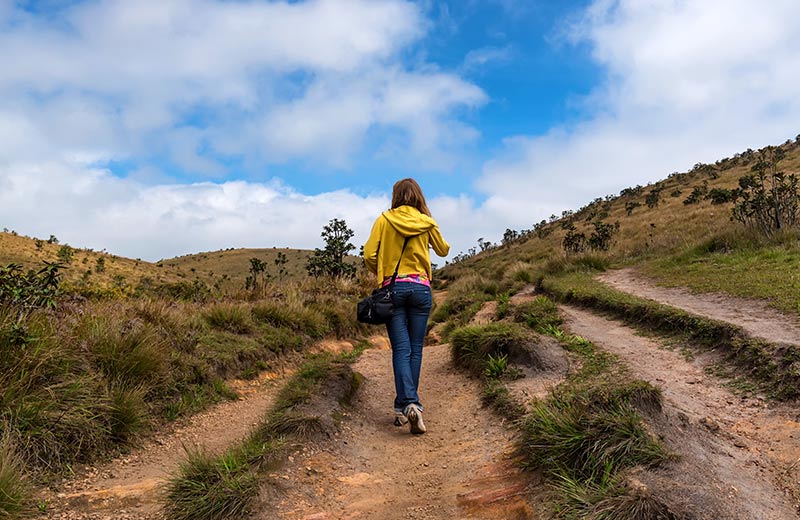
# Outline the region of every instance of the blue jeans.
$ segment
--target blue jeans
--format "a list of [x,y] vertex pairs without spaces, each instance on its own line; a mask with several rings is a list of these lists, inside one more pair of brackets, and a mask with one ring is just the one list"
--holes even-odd
[[424,339],[426,334],[427,322],[432,306],[431,287],[411,282],[397,282],[393,294],[394,312],[391,321],[387,323],[387,330],[392,348],[392,360],[396,393],[394,404],[395,412],[402,413],[408,405],[415,404],[422,409],[418,394],[418,389]]

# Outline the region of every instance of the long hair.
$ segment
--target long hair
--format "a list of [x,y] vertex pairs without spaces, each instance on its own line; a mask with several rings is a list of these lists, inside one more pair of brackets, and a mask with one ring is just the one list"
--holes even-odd
[[427,206],[425,198],[419,185],[413,178],[407,178],[396,182],[393,187],[392,200],[391,209],[404,205],[412,206],[427,216],[431,216],[431,213]]

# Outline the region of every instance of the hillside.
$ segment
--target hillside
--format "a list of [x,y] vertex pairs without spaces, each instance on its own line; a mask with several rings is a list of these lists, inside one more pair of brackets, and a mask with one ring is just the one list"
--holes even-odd
[[0,233],[0,266],[4,267],[12,263],[21,265],[25,270],[42,268],[44,262],[59,262],[65,265],[61,272],[68,287],[89,287],[104,290],[112,288],[133,287],[142,284],[176,283],[190,278],[190,273],[180,268],[151,263],[143,260],[126,258],[100,251],[75,248],[68,245],[19,235],[12,231],[4,232]]
[[[305,249],[274,248],[253,248],[229,249],[185,255],[160,261],[164,266],[191,273],[193,279],[196,275],[211,286],[217,285],[224,290],[234,290],[244,287],[246,278],[251,267],[251,259],[255,257],[266,264],[266,274],[272,279],[276,280],[280,278],[286,281],[294,281],[301,280],[307,277],[306,264],[307,258],[313,252]],[[281,265],[276,262],[280,253],[284,254],[287,262],[281,266],[285,269],[285,274],[280,276]]]
[[[225,292],[235,291],[243,288],[251,266],[251,258],[257,258],[266,264],[266,276],[272,280],[299,281],[307,277],[305,265],[311,251],[285,248],[257,248],[229,249],[185,255],[156,262],[149,262],[139,259],[131,259],[99,251],[75,248],[65,244],[19,235],[13,231],[0,232],[0,266],[4,267],[12,263],[21,265],[25,269],[40,269],[44,262],[60,262],[66,266],[62,271],[67,287],[90,290],[126,289],[131,290],[143,285],[150,286],[199,280],[209,287]],[[276,264],[279,253],[285,255],[286,263],[281,265]],[[281,276],[281,267],[286,270]]]
[[[713,203],[711,197],[715,190],[730,190],[737,187],[740,178],[750,173],[759,152],[748,150],[733,157],[722,159],[713,164],[697,164],[691,171],[671,174],[658,182],[622,190],[620,194],[598,198],[576,211],[568,211],[536,224],[529,230],[513,231],[504,245],[493,246],[448,265],[440,271],[444,278],[457,278],[461,273],[474,269],[490,277],[500,276],[519,262],[538,270],[568,258],[563,245],[570,226],[589,239],[596,221],[616,226],[608,251],[585,251],[589,255],[618,266],[634,266],[663,284],[688,287],[695,291],[728,293],[736,296],[767,299],[774,306],[786,312],[800,313],[798,298],[800,291],[800,241],[796,232],[781,233],[770,239],[759,236],[731,218],[732,202]],[[778,146],[786,154],[777,166],[787,174],[800,174],[800,137]]]

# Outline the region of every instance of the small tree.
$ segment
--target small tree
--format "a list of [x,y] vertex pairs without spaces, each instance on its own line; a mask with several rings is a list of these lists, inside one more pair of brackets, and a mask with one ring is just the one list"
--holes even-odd
[[70,246],[65,244],[58,249],[57,255],[63,264],[70,264],[72,260],[74,254],[74,250]]
[[96,259],[95,266],[95,272],[100,273],[101,273],[105,271],[105,259],[102,255]]
[[590,249],[601,251],[608,251],[612,243],[613,237],[619,228],[619,221],[612,225],[601,221],[595,221],[593,224],[594,228],[588,240],[587,244]]
[[585,251],[586,247],[586,238],[584,233],[577,231],[574,225],[570,225],[562,241],[562,247],[567,254],[576,254]]
[[287,256],[282,252],[278,252],[274,262],[278,270],[278,277],[279,281],[283,281],[284,278],[288,273],[286,266],[288,262]]
[[254,257],[249,259],[250,263],[249,275],[246,278],[245,286],[246,290],[252,290],[254,291],[263,286],[266,280],[265,278],[266,262]]
[[645,198],[645,202],[650,209],[654,208],[659,205],[660,199],[660,195],[663,188],[652,188],[646,196]]
[[769,237],[781,229],[800,225],[800,191],[798,187],[798,177],[794,174],[788,174],[778,169],[778,164],[784,157],[783,149],[774,147],[768,147],[758,152],[758,157],[751,169],[752,173],[739,179],[739,188],[735,193],[736,203],[732,211],[732,219],[760,231]]
[[49,244],[58,244],[59,242],[59,241],[56,237],[56,236],[51,234],[48,239],[47,242]]
[[519,234],[517,231],[507,228],[503,235],[502,241],[502,245],[507,246],[514,242],[519,238]]
[[354,236],[354,232],[348,228],[345,220],[333,219],[323,228],[321,236],[325,241],[324,249],[315,248],[314,252],[308,259],[306,268],[310,276],[353,277],[356,273],[356,266],[345,262],[345,258],[355,247],[349,240]]

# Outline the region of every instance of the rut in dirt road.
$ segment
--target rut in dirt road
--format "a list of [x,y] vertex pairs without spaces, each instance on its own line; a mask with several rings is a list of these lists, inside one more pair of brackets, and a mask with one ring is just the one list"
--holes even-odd
[[[714,362],[713,354],[705,353],[690,362],[678,352],[666,349],[656,340],[637,335],[635,331],[617,322],[575,307],[563,306],[567,329],[594,342],[599,347],[620,357],[636,376],[663,389],[665,424],[659,424],[659,430],[665,433],[667,443],[681,458],[666,470],[668,482],[675,485],[675,500],[685,500],[688,506],[696,508],[696,518],[750,520],[787,520],[800,517],[800,426],[797,408],[786,405],[767,406],[762,399],[737,397],[717,379],[705,373],[704,368]],[[709,496],[713,499],[710,503],[703,503]]]
[[523,475],[512,459],[513,435],[490,410],[481,406],[479,384],[460,373],[452,365],[448,344],[424,348],[420,394],[425,408],[424,415],[428,433],[418,436],[409,434],[408,427],[393,427],[392,401],[394,394],[390,350],[367,349],[353,368],[364,376],[363,385],[342,425],[342,431],[331,440],[330,446],[315,450],[297,451],[290,464],[273,476],[273,480],[265,489],[256,519],[370,519],[381,520],[404,519],[519,519],[538,518],[527,499],[530,495],[528,475]]
[[729,323],[740,327],[753,337],[763,339],[771,343],[785,343],[800,345],[800,319],[780,313],[760,301],[743,299],[719,294],[694,294],[684,289],[660,287],[631,269],[627,268],[603,272],[597,276],[598,280],[618,290],[640,297],[649,299],[708,318]]

